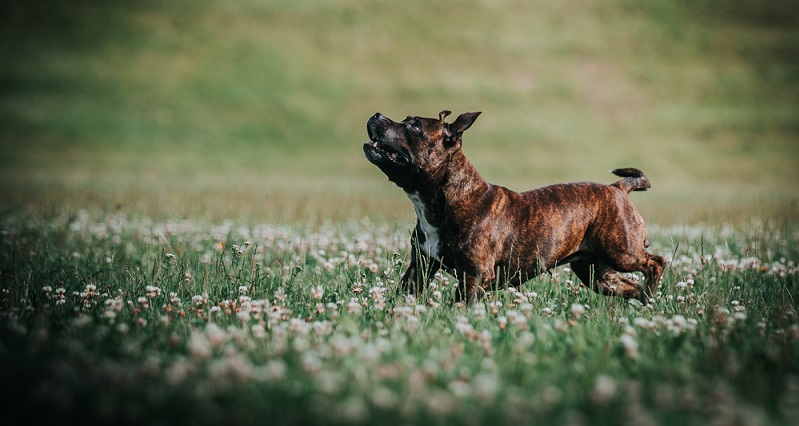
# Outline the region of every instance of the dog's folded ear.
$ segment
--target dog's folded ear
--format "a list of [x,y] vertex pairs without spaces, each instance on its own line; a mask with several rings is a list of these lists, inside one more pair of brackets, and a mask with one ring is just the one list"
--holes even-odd
[[450,140],[453,145],[459,145],[461,141],[462,133],[466,131],[474,122],[481,113],[482,112],[468,112],[460,115],[454,122],[450,124],[448,128],[450,136]]
[[439,113],[439,119],[440,121],[444,121],[445,118],[451,114],[451,111],[447,110],[444,110]]

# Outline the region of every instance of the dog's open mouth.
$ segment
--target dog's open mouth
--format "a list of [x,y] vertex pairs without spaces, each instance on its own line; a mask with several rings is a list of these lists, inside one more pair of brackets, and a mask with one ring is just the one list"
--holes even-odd
[[390,145],[376,141],[371,141],[364,144],[364,150],[368,158],[373,162],[388,161],[400,166],[407,166],[410,162],[410,158],[404,150],[390,146]]

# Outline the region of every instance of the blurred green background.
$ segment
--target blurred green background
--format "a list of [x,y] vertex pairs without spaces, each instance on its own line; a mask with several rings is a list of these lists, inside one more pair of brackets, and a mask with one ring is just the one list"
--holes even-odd
[[408,115],[434,116],[441,110],[484,112],[465,137],[463,149],[487,180],[520,190],[564,180],[614,181],[606,170],[629,165],[643,169],[654,185],[651,191],[632,195],[647,220],[661,223],[748,220],[752,218],[797,217],[799,166],[799,7],[786,0],[562,1],[365,1],[331,0],[260,1],[152,0],[114,2],[105,0],[45,1],[0,0],[0,176],[0,210],[56,213],[64,210],[119,211],[163,217],[245,218],[281,222],[339,220],[367,216],[405,220],[413,216],[406,196],[363,158],[361,146],[366,139],[365,122],[376,110],[398,120]]

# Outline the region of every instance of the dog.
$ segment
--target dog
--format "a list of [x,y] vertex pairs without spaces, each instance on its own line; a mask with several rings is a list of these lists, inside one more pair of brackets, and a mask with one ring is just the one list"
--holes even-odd
[[[645,251],[649,245],[644,221],[627,195],[632,191],[642,191],[651,187],[648,178],[637,168],[624,168],[611,171],[622,179],[609,185],[590,182],[561,183],[520,193],[486,182],[462,152],[462,137],[481,113],[469,112],[460,115],[451,124],[444,121],[451,111],[439,112],[439,119],[410,116],[398,123],[377,112],[367,122],[368,142],[362,146],[366,158],[407,194],[416,212],[417,222],[411,236],[411,259],[401,281],[401,288],[412,293],[420,293],[434,273],[441,269],[455,276],[459,282],[455,300],[473,303],[492,287],[518,286],[558,265],[568,264],[584,285],[603,295],[637,299],[646,304],[657,290],[665,265],[664,258]],[[644,286],[628,278],[621,272],[643,271],[645,279]]]

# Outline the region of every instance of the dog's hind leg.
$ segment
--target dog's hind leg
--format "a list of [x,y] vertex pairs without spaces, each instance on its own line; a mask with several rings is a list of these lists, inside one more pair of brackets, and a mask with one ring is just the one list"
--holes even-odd
[[644,300],[644,295],[642,286],[636,282],[625,277],[620,273],[614,270],[600,260],[593,258],[591,259],[576,260],[570,263],[571,268],[582,282],[585,285],[598,293],[609,296],[620,296],[626,299],[633,298]]
[[645,278],[645,283],[647,295],[650,298],[654,296],[660,283],[661,278],[665,268],[665,261],[663,257],[647,253],[647,260],[644,266],[643,271]]

